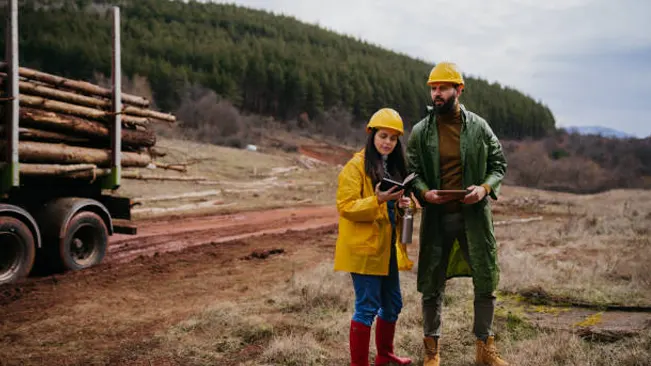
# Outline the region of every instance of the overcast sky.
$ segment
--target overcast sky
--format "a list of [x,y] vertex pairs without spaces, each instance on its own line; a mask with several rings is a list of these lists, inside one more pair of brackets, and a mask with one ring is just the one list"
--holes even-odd
[[651,0],[421,0],[236,0],[236,4],[292,16],[304,22],[316,24],[331,30],[366,40],[377,45],[433,63],[448,60],[456,62],[464,73],[513,87],[548,105],[555,115],[558,126],[598,125],[613,128],[642,137],[651,136],[651,24]]

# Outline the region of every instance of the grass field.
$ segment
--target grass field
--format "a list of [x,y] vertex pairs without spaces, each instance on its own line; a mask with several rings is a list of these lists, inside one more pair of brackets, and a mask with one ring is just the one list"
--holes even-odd
[[[651,303],[651,276],[648,270],[650,261],[651,191],[616,191],[589,196],[553,193],[505,186],[503,197],[494,205],[495,219],[506,224],[495,226],[499,244],[501,280],[495,324],[500,353],[514,365],[651,365],[651,317],[643,312],[637,321],[634,314],[612,313],[610,324],[600,320],[611,313],[601,311],[608,305],[650,307]],[[333,272],[331,258],[325,258],[312,269],[294,274],[291,281],[261,292],[260,296],[245,302],[219,304],[186,320],[160,335],[164,351],[178,356],[190,365],[204,365],[216,360],[227,360],[235,354],[243,358],[242,365],[345,365],[348,361],[348,327],[353,308],[354,295],[349,275]],[[445,300],[442,356],[444,365],[473,365],[474,339],[472,335],[472,286],[469,279],[450,280]],[[397,351],[422,363],[422,332],[419,294],[415,289],[416,274],[412,271],[400,274],[405,307],[400,317],[396,341]],[[508,222],[516,218],[539,216],[544,219],[521,224]],[[597,310],[579,310],[568,303],[576,303],[593,307]],[[418,256],[418,244],[409,247],[412,257]],[[329,238],[334,245],[336,233]]]

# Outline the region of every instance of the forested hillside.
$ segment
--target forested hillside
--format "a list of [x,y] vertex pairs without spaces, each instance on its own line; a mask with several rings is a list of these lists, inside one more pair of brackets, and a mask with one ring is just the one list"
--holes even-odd
[[[122,41],[123,73],[128,76],[138,75],[146,77],[151,86],[157,105],[166,110],[174,110],[179,107],[189,85],[201,85],[228,99],[244,111],[289,120],[306,111],[311,119],[334,108],[349,110],[359,124],[379,107],[390,106],[396,108],[411,125],[424,115],[429,96],[425,80],[433,64],[399,54],[286,17],[230,5],[162,0],[112,1],[70,0],[31,0],[21,2],[20,17],[20,51],[21,65],[73,78],[92,79],[95,72],[110,75],[111,35],[109,5],[118,4],[122,10]],[[515,90],[474,78],[467,78],[466,92],[463,97],[464,104],[487,118],[497,133],[504,138],[538,137],[555,128],[554,116],[546,106]]]

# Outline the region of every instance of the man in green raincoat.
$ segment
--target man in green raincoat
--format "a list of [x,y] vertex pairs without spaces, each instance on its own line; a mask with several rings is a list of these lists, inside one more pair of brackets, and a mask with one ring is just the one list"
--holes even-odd
[[474,331],[476,338],[476,363],[480,365],[509,365],[497,355],[492,328],[495,303],[494,292],[498,286],[499,274],[496,244],[489,198],[497,199],[507,164],[499,141],[486,121],[476,114],[467,110],[458,102],[464,86],[463,78],[454,63],[441,62],[431,70],[428,83],[431,88],[432,105],[427,116],[414,126],[408,142],[407,154],[410,171],[417,173],[419,177],[414,186],[414,193],[423,207],[420,235],[417,290],[422,293],[422,303],[425,352],[424,366],[439,366],[439,338],[441,334],[441,316],[443,296],[447,279],[461,276],[472,277],[474,288]]

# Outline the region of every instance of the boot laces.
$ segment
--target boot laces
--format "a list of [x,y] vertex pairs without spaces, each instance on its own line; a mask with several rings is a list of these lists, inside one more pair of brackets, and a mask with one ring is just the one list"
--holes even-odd
[[491,346],[485,345],[484,350],[485,348],[486,353],[490,359],[494,360],[498,359],[502,359],[501,358],[497,349],[494,345]]

